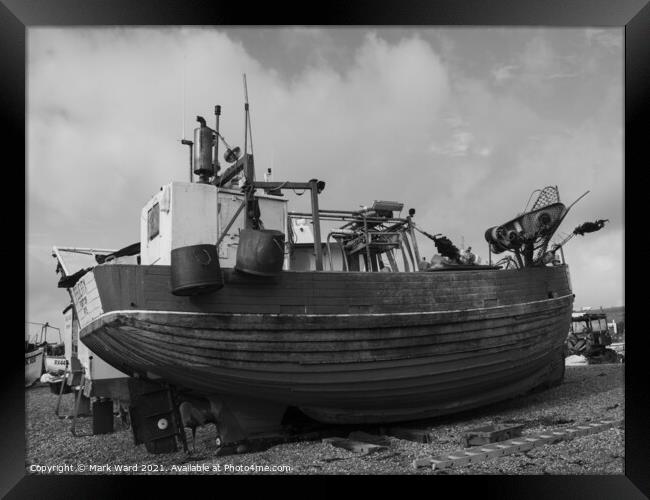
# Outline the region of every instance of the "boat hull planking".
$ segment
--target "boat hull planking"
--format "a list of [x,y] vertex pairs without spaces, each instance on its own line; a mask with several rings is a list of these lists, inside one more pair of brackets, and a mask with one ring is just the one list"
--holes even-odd
[[456,412],[513,397],[549,380],[563,359],[562,349],[571,318],[573,300],[566,266],[510,271],[483,270],[436,273],[387,273],[285,272],[276,278],[254,278],[225,268],[223,290],[198,297],[175,297],[169,290],[169,267],[112,265],[96,267],[92,273],[97,297],[89,297],[95,317],[87,316],[81,332],[82,341],[96,354],[125,373],[164,378],[172,384],[205,395],[229,395],[297,407],[319,421],[337,423],[367,423],[405,421]]

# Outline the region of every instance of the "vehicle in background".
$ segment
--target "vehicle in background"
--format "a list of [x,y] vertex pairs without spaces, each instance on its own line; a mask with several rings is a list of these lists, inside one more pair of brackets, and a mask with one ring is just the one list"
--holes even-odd
[[606,313],[583,312],[573,312],[570,330],[567,338],[566,345],[566,356],[580,355],[585,357],[589,364],[606,363],[616,363],[623,360],[625,355],[621,358],[616,351],[608,347],[612,344],[612,337],[608,328]]

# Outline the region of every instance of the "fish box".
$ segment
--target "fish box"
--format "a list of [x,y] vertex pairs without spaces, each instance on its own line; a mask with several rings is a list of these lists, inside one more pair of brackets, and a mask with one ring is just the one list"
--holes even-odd
[[521,435],[524,425],[514,425],[494,424],[481,427],[467,431],[464,435],[465,443],[465,447],[482,445],[507,440]]

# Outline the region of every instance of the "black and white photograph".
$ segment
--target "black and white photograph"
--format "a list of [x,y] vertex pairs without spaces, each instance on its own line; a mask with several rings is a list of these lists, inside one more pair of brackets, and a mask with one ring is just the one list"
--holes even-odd
[[463,26],[30,26],[26,33],[26,158],[25,475],[625,475],[625,143],[625,31],[623,27]]

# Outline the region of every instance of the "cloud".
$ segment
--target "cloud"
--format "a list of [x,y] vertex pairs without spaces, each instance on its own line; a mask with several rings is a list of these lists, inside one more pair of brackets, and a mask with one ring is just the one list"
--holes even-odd
[[595,308],[601,306],[606,307],[610,305],[624,305],[624,279],[622,271],[624,267],[624,232],[622,228],[614,228],[606,226],[597,233],[592,233],[583,239],[578,236],[569,242],[565,251],[566,258],[570,265],[571,280],[576,297],[575,301],[576,307],[591,306]]
[[[470,70],[478,61],[454,61],[453,69],[417,31],[389,42],[374,30],[360,30],[348,45],[332,43],[332,31],[321,29],[265,31],[261,41],[272,58],[265,60],[251,56],[251,42],[236,41],[235,31],[190,28],[84,29],[31,28],[28,32],[28,273],[30,310],[44,320],[56,321],[67,299],[57,287],[49,248],[52,244],[113,248],[127,245],[139,239],[140,208],[165,182],[188,179],[188,151],[179,142],[182,135],[189,138],[198,114],[213,122],[214,104],[222,105],[221,131],[231,145],[243,146],[243,101],[242,72],[247,74],[257,172],[274,166],[274,179],[302,181],[317,177],[328,182],[319,202],[323,208],[352,209],[377,199],[397,200],[417,209],[417,223],[428,232],[445,232],[457,243],[462,238],[486,259],[483,230],[510,218],[523,207],[531,190],[557,183],[566,200],[592,188],[592,194],[574,209],[586,221],[599,206],[608,208],[595,216],[622,220],[622,79],[615,85],[598,74],[599,62],[588,49],[573,49],[574,59],[561,54],[537,31],[532,33],[520,59],[496,52],[483,77]],[[580,70],[571,63],[582,58],[593,61],[592,92],[572,85],[571,78],[551,78]],[[567,121],[554,99],[561,83],[569,96],[582,94],[587,104]],[[453,30],[437,41],[450,52],[471,32]],[[308,208],[306,197],[290,197],[296,211]],[[621,270],[599,261],[604,273],[621,276]],[[616,263],[619,246],[601,255]],[[422,240],[425,255],[430,252],[429,240]],[[581,277],[593,284],[586,271]],[[582,30],[575,36],[586,41]]]
[[593,28],[589,29],[585,29],[584,34],[587,41],[590,45],[597,45],[615,52],[620,52],[623,47],[623,42],[622,29],[598,29]]
[[516,70],[520,70],[520,66],[516,65],[509,64],[505,65],[502,65],[492,68],[492,75],[494,79],[497,84],[501,84],[511,79],[515,76]]
[[[425,149],[429,125],[435,120],[448,91],[445,71],[433,50],[416,36],[391,45],[370,32],[356,51],[353,67],[341,74],[326,64],[308,66],[290,82],[281,81],[276,71],[266,70],[240,46],[220,31],[188,30],[30,29],[28,124],[29,156],[28,168],[29,228],[34,243],[118,248],[139,239],[139,209],[160,186],[172,179],[187,180],[187,150],[179,144],[184,119],[186,136],[194,125],[193,117],[201,113],[210,121],[214,104],[222,104],[222,133],[232,145],[243,145],[242,73],[246,72],[251,103],[253,136],[258,170],[275,163],[275,176],[300,181],[320,175],[329,181],[321,202],[324,206],[353,207],[374,197],[400,197],[382,175],[407,157]],[[182,109],[183,67],[185,71],[185,114]],[[301,33],[317,39],[319,31]]]

